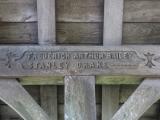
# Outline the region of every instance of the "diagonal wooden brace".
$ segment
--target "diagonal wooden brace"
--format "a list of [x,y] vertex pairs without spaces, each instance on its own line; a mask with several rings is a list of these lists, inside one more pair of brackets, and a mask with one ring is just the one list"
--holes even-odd
[[10,106],[13,109],[25,120],[50,120],[46,113],[41,109],[41,108],[33,99],[21,85],[16,79],[0,79],[0,99]]
[[156,78],[155,79],[151,79],[147,78],[148,79],[145,79],[135,91],[125,103],[118,111],[113,117],[111,120],[137,120],[143,115],[145,111],[153,105],[156,101],[160,99],[160,79]]

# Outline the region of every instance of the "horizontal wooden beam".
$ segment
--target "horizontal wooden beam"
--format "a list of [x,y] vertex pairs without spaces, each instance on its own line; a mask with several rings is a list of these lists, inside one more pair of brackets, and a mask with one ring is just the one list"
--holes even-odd
[[126,46],[116,47],[84,46],[58,46],[54,47],[48,46],[1,46],[0,49],[1,53],[0,54],[0,77],[13,77],[36,76],[53,76],[76,75],[118,75],[151,76],[160,76],[160,47],[156,46]]
[[[143,77],[135,76],[96,76],[96,84],[99,85],[115,85],[124,84],[128,85],[135,84],[140,84],[143,80],[144,78]],[[56,76],[52,77],[27,77],[19,78],[20,83],[23,85],[64,85],[64,77]]]

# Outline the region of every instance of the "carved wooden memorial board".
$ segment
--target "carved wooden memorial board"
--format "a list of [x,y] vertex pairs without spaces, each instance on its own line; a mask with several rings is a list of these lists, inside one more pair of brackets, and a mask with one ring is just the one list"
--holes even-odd
[[126,46],[116,47],[84,46],[65,46],[67,47],[61,46],[52,47],[46,46],[0,46],[0,76],[48,76],[71,75],[127,75],[137,75],[150,76],[154,75],[156,76],[160,76],[160,47],[156,46]]

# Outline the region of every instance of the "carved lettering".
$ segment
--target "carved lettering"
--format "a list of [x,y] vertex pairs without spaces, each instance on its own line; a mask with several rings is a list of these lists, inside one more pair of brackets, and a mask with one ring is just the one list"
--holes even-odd
[[136,68],[142,60],[137,56],[136,52],[132,51],[89,51],[77,52],[79,51],[73,52],[66,52],[60,51],[62,52],[48,51],[26,51],[22,56],[17,59],[15,61],[21,65],[23,69],[30,70],[44,70],[48,71],[55,70],[70,70],[74,69],[79,70],[93,70],[115,68],[119,68],[124,69],[128,67],[132,68]]

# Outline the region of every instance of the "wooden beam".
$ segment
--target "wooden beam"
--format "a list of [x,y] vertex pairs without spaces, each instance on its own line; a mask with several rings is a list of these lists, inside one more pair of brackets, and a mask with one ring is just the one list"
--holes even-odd
[[45,45],[45,44],[48,45],[55,44],[55,39],[56,41],[55,34],[55,0],[37,0],[37,6],[38,22],[38,40],[40,44]]
[[89,46],[85,47],[85,46],[76,47],[70,46],[65,47],[63,46],[57,46],[53,47],[45,46],[41,47],[37,46],[1,46],[0,49],[1,53],[0,54],[0,76],[7,77],[9,76],[12,77],[20,76],[18,77],[31,76],[52,76],[75,75],[132,75],[137,76],[135,75],[142,76],[160,76],[160,47],[156,46],[132,46],[112,47],[108,47],[92,46],[94,47]]
[[[40,45],[54,45],[56,42],[56,34],[55,27],[56,29],[55,20],[55,0],[37,0],[38,25],[38,40]],[[40,92],[41,104],[42,108],[46,111],[49,116],[50,116],[51,120],[57,120],[58,113],[57,112],[57,86],[41,86],[40,88]]]
[[41,106],[46,112],[49,116],[51,119],[52,120],[58,120],[57,117],[58,119],[57,106],[57,86],[49,86],[43,85],[45,86],[41,86],[40,89]]
[[[99,85],[122,85],[120,84],[125,85],[135,85],[135,84],[137,85],[141,83],[144,79],[144,77],[136,76],[96,76],[96,84]],[[64,85],[64,77],[56,76],[54,77],[27,77],[19,78],[20,83],[23,85]]]
[[[124,0],[105,0],[104,3],[104,23],[103,40],[103,45],[106,46],[112,45],[113,46],[121,45],[122,39],[122,33],[123,15],[123,4]],[[102,89],[102,120],[110,120],[118,109],[119,107],[119,86],[104,86],[103,84]]]
[[0,99],[10,106],[13,110],[14,110],[25,120],[50,120],[48,116],[47,115],[33,99],[28,93],[21,85],[21,84],[16,81],[18,80],[12,79],[0,79]]
[[104,32],[103,37],[104,41],[103,42],[104,45],[121,45],[122,35],[122,31],[123,15],[123,5],[124,0],[105,0],[104,4],[105,8],[104,13],[104,25],[103,34]]
[[119,88],[118,84],[117,86],[110,86],[112,85],[108,86],[104,86],[103,84],[102,89],[102,120],[110,120],[116,112],[118,110],[119,106]]
[[160,79],[156,78],[154,79],[146,78],[136,90],[129,98],[124,104],[113,117],[111,120],[138,120],[144,113],[147,109],[151,107],[154,103],[160,99]]
[[65,79],[65,120],[96,120],[96,111],[95,94],[95,77],[93,76],[66,76]]

